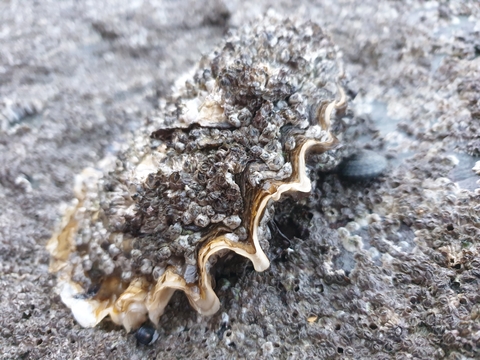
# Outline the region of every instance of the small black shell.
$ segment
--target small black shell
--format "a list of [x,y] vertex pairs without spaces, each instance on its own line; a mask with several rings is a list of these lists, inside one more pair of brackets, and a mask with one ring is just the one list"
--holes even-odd
[[150,325],[143,325],[136,331],[135,336],[138,342],[139,343],[145,345],[151,345],[158,337],[159,336],[154,327]]
[[387,161],[385,157],[373,151],[367,150],[359,150],[358,152],[344,159],[340,164],[337,171],[339,176],[345,179],[354,181],[369,180],[377,177],[384,173],[387,167]]

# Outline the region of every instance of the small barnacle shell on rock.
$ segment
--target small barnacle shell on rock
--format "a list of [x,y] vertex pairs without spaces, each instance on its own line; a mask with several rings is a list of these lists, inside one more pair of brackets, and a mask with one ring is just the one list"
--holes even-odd
[[[128,330],[139,328],[148,318],[156,326],[174,291],[184,291],[193,308],[203,315],[214,314],[221,305],[213,289],[209,271],[216,258],[232,251],[251,260],[256,271],[263,271],[271,265],[264,251],[268,247],[271,234],[268,224],[273,216],[273,204],[285,194],[312,190],[305,159],[310,152],[324,153],[336,147],[339,141],[332,132],[336,109],[346,106],[346,99],[341,84],[343,77],[340,54],[326,33],[315,23],[302,23],[270,15],[235,32],[199,63],[193,78],[179,80],[168,100],[161,100],[158,111],[146,122],[116,158],[100,163],[97,170],[87,169],[78,177],[75,188],[76,200],[64,216],[62,224],[47,245],[51,255],[51,270],[57,272],[61,299],[69,307],[80,325],[93,327],[107,316]],[[151,328],[143,327],[137,333],[138,342],[148,343],[153,335]]]
[[480,175],[480,161],[478,161],[474,164],[476,165],[471,169],[478,175]]
[[233,215],[224,219],[223,222],[228,228],[233,229],[237,228],[241,223],[241,220],[239,216],[237,215]]

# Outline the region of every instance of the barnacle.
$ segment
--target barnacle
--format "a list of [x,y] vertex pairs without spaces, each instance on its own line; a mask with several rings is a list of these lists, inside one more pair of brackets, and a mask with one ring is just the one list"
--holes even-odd
[[62,225],[47,245],[52,256],[51,270],[59,273],[60,296],[82,326],[94,326],[106,316],[127,329],[137,328],[149,318],[156,325],[174,291],[182,290],[198,313],[211,315],[221,306],[212,286],[209,270],[217,258],[230,250],[251,260],[257,272],[269,268],[269,261],[265,253],[270,233],[267,225],[274,211],[273,204],[287,193],[310,191],[311,183],[307,174],[306,157],[310,151],[325,152],[336,147],[334,110],[345,106],[346,99],[340,83],[343,77],[340,53],[319,26],[311,22],[299,23],[270,15],[254,25],[248,25],[228,37],[217,50],[201,60],[193,75],[179,80],[171,97],[160,102],[160,107],[116,157],[106,159],[95,169],[87,169],[77,178],[75,206],[66,212]]

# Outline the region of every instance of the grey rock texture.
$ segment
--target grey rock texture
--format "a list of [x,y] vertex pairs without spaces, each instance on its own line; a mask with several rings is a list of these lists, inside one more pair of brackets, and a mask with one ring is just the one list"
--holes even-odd
[[[471,169],[479,159],[480,107],[480,4],[476,1],[361,1],[277,2],[260,0],[253,2],[190,1],[178,2],[108,1],[100,2],[48,1],[40,2],[8,1],[0,3],[0,251],[0,353],[4,359],[123,358],[127,359],[226,358],[450,358],[479,358],[480,348],[479,176]],[[287,199],[278,206],[268,256],[275,259],[267,272],[257,274],[249,263],[235,256],[215,265],[216,291],[221,301],[221,311],[209,318],[198,316],[181,293],[175,294],[159,324],[159,339],[150,346],[138,344],[134,336],[107,322],[93,329],[80,328],[55,292],[55,277],[47,272],[49,258],[45,246],[61,216],[63,206],[72,200],[74,175],[103,158],[157,106],[160,97],[167,95],[172,82],[218,43],[227,29],[255,19],[270,8],[279,13],[313,20],[329,31],[343,53],[351,102],[343,120],[349,124],[343,138],[345,155],[361,147],[379,152],[390,160],[386,175],[368,183],[346,183],[310,161],[315,188],[310,197]]]

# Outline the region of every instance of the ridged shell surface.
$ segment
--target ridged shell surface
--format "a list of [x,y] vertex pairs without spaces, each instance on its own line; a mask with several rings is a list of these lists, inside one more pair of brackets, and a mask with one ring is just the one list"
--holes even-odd
[[105,158],[96,168],[87,169],[77,178],[74,205],[67,211],[59,229],[47,245],[52,255],[51,270],[58,273],[61,298],[80,324],[87,327],[94,326],[107,316],[128,330],[137,328],[149,318],[156,325],[175,290],[184,291],[192,306],[201,314],[212,314],[219,309],[219,301],[212,287],[210,269],[216,258],[232,251],[251,260],[257,272],[269,268],[269,260],[265,254],[270,236],[268,224],[274,212],[274,203],[287,193],[310,191],[311,184],[307,174],[305,159],[311,151],[324,152],[334,148],[338,142],[333,132],[335,110],[346,105],[341,83],[343,76],[340,54],[328,35],[314,22],[303,23],[269,16],[231,33],[216,50],[203,58],[193,71],[178,80],[169,98],[160,100],[159,109],[123,147],[116,157]]

